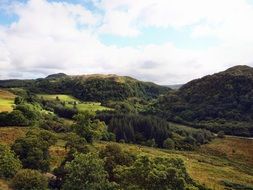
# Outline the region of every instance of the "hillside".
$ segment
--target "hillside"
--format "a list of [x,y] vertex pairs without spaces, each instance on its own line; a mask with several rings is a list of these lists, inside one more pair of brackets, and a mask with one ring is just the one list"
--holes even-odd
[[130,97],[137,97],[147,99],[155,98],[162,94],[166,93],[171,89],[166,87],[160,86],[150,82],[143,82],[127,76],[107,75],[96,74],[90,75],[79,75],[69,76],[62,73],[50,75],[48,77],[40,79],[30,80],[6,80],[0,81],[0,87],[8,88],[17,87],[22,87],[28,89],[33,92],[38,93],[61,94],[69,94],[84,101],[97,101],[120,100],[124,100]]
[[184,85],[177,91],[160,98],[156,105],[158,111],[162,117],[167,117],[165,118],[194,125],[200,127],[207,126],[207,128],[217,132],[223,130],[230,134],[253,136],[253,113],[252,115],[253,107],[253,68],[246,66],[235,66],[225,71],[194,80]]

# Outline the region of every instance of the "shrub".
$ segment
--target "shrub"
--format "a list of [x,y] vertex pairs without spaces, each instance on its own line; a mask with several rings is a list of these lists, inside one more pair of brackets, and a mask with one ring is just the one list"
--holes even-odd
[[74,160],[66,164],[67,175],[63,186],[63,190],[84,190],[88,189],[95,190],[114,189],[114,183],[110,183],[107,178],[107,173],[104,169],[104,163],[102,159],[99,159],[97,155],[90,153],[86,154],[76,154]]
[[48,131],[39,131],[35,130],[27,133],[26,137],[18,139],[15,142],[12,146],[12,148],[14,151],[19,157],[22,162],[23,166],[26,168],[34,169],[38,169],[42,171],[48,171],[49,169],[50,160],[50,156],[48,151],[49,147],[55,143],[56,139],[54,135]]
[[48,185],[48,182],[46,177],[38,171],[29,169],[24,169],[17,172],[12,181],[12,187],[16,190],[46,190]]
[[225,138],[225,134],[224,131],[220,131],[217,133],[217,137],[220,138]]
[[163,147],[167,149],[172,150],[175,148],[175,142],[170,138],[168,138],[164,141],[163,146]]
[[6,178],[10,178],[14,176],[19,169],[21,169],[22,166],[20,160],[15,157],[14,152],[13,152],[6,146],[0,144],[0,177]]

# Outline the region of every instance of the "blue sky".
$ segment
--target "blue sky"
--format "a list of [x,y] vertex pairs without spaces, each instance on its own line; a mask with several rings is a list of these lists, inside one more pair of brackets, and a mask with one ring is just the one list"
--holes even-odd
[[151,27],[149,28],[145,28],[140,31],[140,35],[139,35],[135,37],[124,37],[107,34],[103,35],[100,36],[101,41],[106,44],[109,45],[116,45],[122,47],[131,46],[136,47],[151,44],[159,45],[164,43],[169,42],[173,43],[177,48],[188,49],[204,49],[217,45],[219,42],[219,40],[215,38],[211,37],[207,37],[199,39],[195,39],[190,36],[191,32],[189,27],[186,27],[180,30],[178,30],[171,28],[161,28]]
[[[173,43],[176,47],[186,49],[205,49],[219,44],[219,40],[213,37],[206,37],[198,39],[191,38],[191,26],[187,26],[180,29],[176,29],[172,27],[145,27],[140,30],[140,34],[137,36],[122,36],[111,34],[100,34],[99,37],[100,41],[106,45],[115,45],[119,47],[125,47],[129,46],[132,47],[136,47],[143,46],[151,44],[160,45],[169,42]],[[66,1],[58,0],[48,0],[48,2],[65,2],[71,4],[81,5],[93,12],[97,12],[101,11],[94,5],[94,3],[88,0],[64,0]],[[19,17],[15,13],[11,13],[3,9],[0,13],[0,24],[7,26],[13,23],[18,21]],[[28,0],[19,0],[19,3],[26,3]]]
[[253,47],[253,0],[168,0],[141,0],[137,1],[129,0],[120,1],[110,0],[27,0],[12,1],[8,0],[0,0],[0,57],[0,78],[11,78],[15,76],[22,78],[33,78],[37,76],[43,76],[56,72],[65,72],[70,74],[111,73],[134,76],[142,80],[150,80],[162,84],[184,83],[192,79],[223,70],[229,67],[240,64],[253,65],[252,51]]

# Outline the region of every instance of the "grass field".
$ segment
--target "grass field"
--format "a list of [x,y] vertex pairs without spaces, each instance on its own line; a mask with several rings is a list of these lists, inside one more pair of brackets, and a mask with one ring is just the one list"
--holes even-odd
[[0,90],[0,112],[7,111],[12,111],[14,103],[15,95],[8,91],[1,89]]
[[76,98],[72,96],[63,94],[56,94],[52,95],[46,94],[38,94],[38,97],[42,97],[46,100],[56,100],[56,97],[58,97],[60,101],[61,101],[65,102],[67,107],[72,108],[73,106],[73,102],[76,102],[77,104],[76,106],[79,111],[89,111],[94,112],[103,110],[107,110],[111,108],[108,108],[100,105],[102,104],[98,102],[82,102]]
[[70,95],[60,94],[37,94],[38,97],[42,97],[46,100],[56,100],[56,97],[58,97],[60,101],[71,102],[75,102],[73,101],[79,102],[79,100],[74,97]]
[[[139,154],[146,154],[150,156],[156,156],[177,157],[183,159],[186,165],[187,170],[191,177],[198,182],[214,190],[223,190],[225,187],[222,181],[228,181],[234,183],[250,186],[253,186],[253,153],[252,155],[253,140],[241,139],[232,137],[228,137],[224,139],[215,139],[212,143],[204,145],[198,150],[194,151],[170,151],[163,149],[151,148],[139,145],[123,144],[119,145],[124,149]],[[28,129],[27,128],[13,127],[8,127],[4,128],[0,128],[0,143],[9,144],[13,143],[18,138],[25,135]],[[65,142],[59,140],[56,145],[50,147],[50,154],[52,157],[51,163],[53,168],[59,165],[67,153],[64,147]],[[94,149],[103,147],[111,142],[98,142],[91,145]],[[0,187],[8,189],[6,184],[7,183],[0,179]]]

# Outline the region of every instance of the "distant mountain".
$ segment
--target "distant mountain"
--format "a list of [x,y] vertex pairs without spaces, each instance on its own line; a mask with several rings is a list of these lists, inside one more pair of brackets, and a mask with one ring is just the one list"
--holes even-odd
[[223,130],[230,134],[250,135],[253,136],[253,68],[246,66],[235,66],[225,71],[211,75],[206,76],[202,78],[191,81],[184,85],[177,91],[161,97],[155,106],[158,113],[168,119],[189,123],[197,126],[207,126],[208,129],[215,131]]
[[174,90],[177,90],[183,86],[183,84],[177,84],[173,85],[163,85],[170,88]]
[[170,89],[170,88],[162,86],[149,82],[143,82],[133,78],[126,76],[120,76],[111,74],[109,75],[98,74],[88,75],[74,75],[70,76],[63,73],[59,73],[50,75],[45,78],[38,79],[32,80],[8,80],[0,81],[0,87],[21,87],[26,88],[36,93],[61,93],[70,94],[82,100],[89,101],[97,101],[118,100],[122,100],[126,99],[130,97],[137,97],[146,99],[157,98],[159,95],[167,93]]

